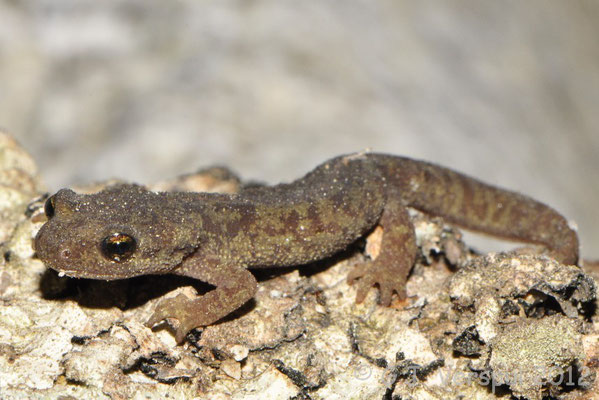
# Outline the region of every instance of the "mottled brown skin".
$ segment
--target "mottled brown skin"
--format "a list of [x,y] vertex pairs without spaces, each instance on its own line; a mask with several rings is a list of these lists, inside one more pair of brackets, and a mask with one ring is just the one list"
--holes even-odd
[[[171,273],[191,277],[215,285],[215,289],[192,300],[183,295],[161,301],[148,323],[150,327],[166,318],[175,318],[180,322],[176,337],[180,342],[192,328],[211,324],[238,308],[254,296],[257,281],[247,268],[301,265],[328,257],[342,250],[379,224],[384,231],[380,254],[375,259],[357,266],[348,275],[350,282],[358,281],[357,302],[362,301],[373,284],[379,287],[381,304],[389,305],[394,291],[400,299],[405,297],[405,283],[416,256],[414,231],[406,207],[412,207],[470,229],[516,240],[544,245],[555,259],[567,264],[576,264],[578,259],[578,238],[562,215],[549,207],[523,195],[493,187],[448,169],[428,163],[390,155],[365,153],[337,157],[324,163],[304,177],[289,184],[250,187],[235,195],[207,193],[154,193],[136,185],[117,185],[91,195],[79,195],[68,189],[61,190],[51,198],[46,208],[49,220],[40,230],[35,240],[35,248],[40,259],[48,266],[69,276],[110,280],[149,274]],[[106,256],[100,243],[115,232],[134,238],[137,246],[129,258],[116,261]]]

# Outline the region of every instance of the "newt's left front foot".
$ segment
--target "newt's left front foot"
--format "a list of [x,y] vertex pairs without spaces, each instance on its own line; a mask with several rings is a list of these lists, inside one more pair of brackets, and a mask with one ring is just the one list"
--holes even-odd
[[194,301],[183,294],[180,294],[173,298],[163,299],[156,307],[154,312],[145,325],[151,328],[160,322],[166,319],[176,319],[179,323],[175,330],[175,336],[177,343],[182,343],[190,330],[198,326],[202,326],[210,324],[212,322],[201,323],[199,316],[195,315],[195,316],[190,315],[191,306]]

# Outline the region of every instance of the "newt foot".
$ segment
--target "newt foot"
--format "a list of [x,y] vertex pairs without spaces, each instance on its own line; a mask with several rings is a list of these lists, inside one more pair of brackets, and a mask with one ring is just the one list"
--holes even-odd
[[406,298],[406,278],[397,272],[396,268],[375,260],[372,261],[361,262],[355,265],[348,275],[347,280],[350,285],[357,281],[357,285],[356,303],[362,303],[368,292],[374,285],[378,286],[380,294],[379,303],[385,306],[389,306],[394,292],[397,294],[399,299],[401,300]]
[[175,328],[172,324],[168,324],[175,329],[175,336],[177,343],[182,343],[185,339],[187,333],[192,329],[202,324],[197,325],[197,318],[192,318],[189,312],[190,308],[190,305],[193,301],[183,294],[180,294],[175,297],[162,300],[156,307],[154,312],[145,325],[150,328],[162,321],[166,319],[176,319],[179,323]]

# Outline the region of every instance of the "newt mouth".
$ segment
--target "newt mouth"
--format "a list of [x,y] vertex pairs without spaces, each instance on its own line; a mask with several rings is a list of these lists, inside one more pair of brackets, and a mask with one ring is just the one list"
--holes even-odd
[[109,274],[89,273],[79,270],[69,270],[52,268],[57,272],[59,277],[66,277],[78,279],[85,279],[104,280],[108,281],[128,278],[128,276],[120,276],[116,274]]
[[64,277],[66,276],[72,278],[87,278],[82,274],[77,271],[73,270],[70,270],[56,269],[52,268],[57,272],[57,273],[59,277]]

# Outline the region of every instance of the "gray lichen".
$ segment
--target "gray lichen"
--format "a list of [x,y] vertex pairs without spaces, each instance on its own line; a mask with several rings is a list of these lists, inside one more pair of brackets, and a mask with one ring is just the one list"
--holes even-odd
[[522,396],[536,400],[542,398],[543,393],[559,394],[561,385],[576,385],[580,374],[586,375],[589,371],[581,371],[585,357],[582,346],[582,327],[580,321],[557,315],[539,319],[525,318],[518,318],[513,323],[508,325],[491,341],[490,346],[492,350],[488,362],[488,366],[493,378],[493,386],[508,385],[516,396]]

